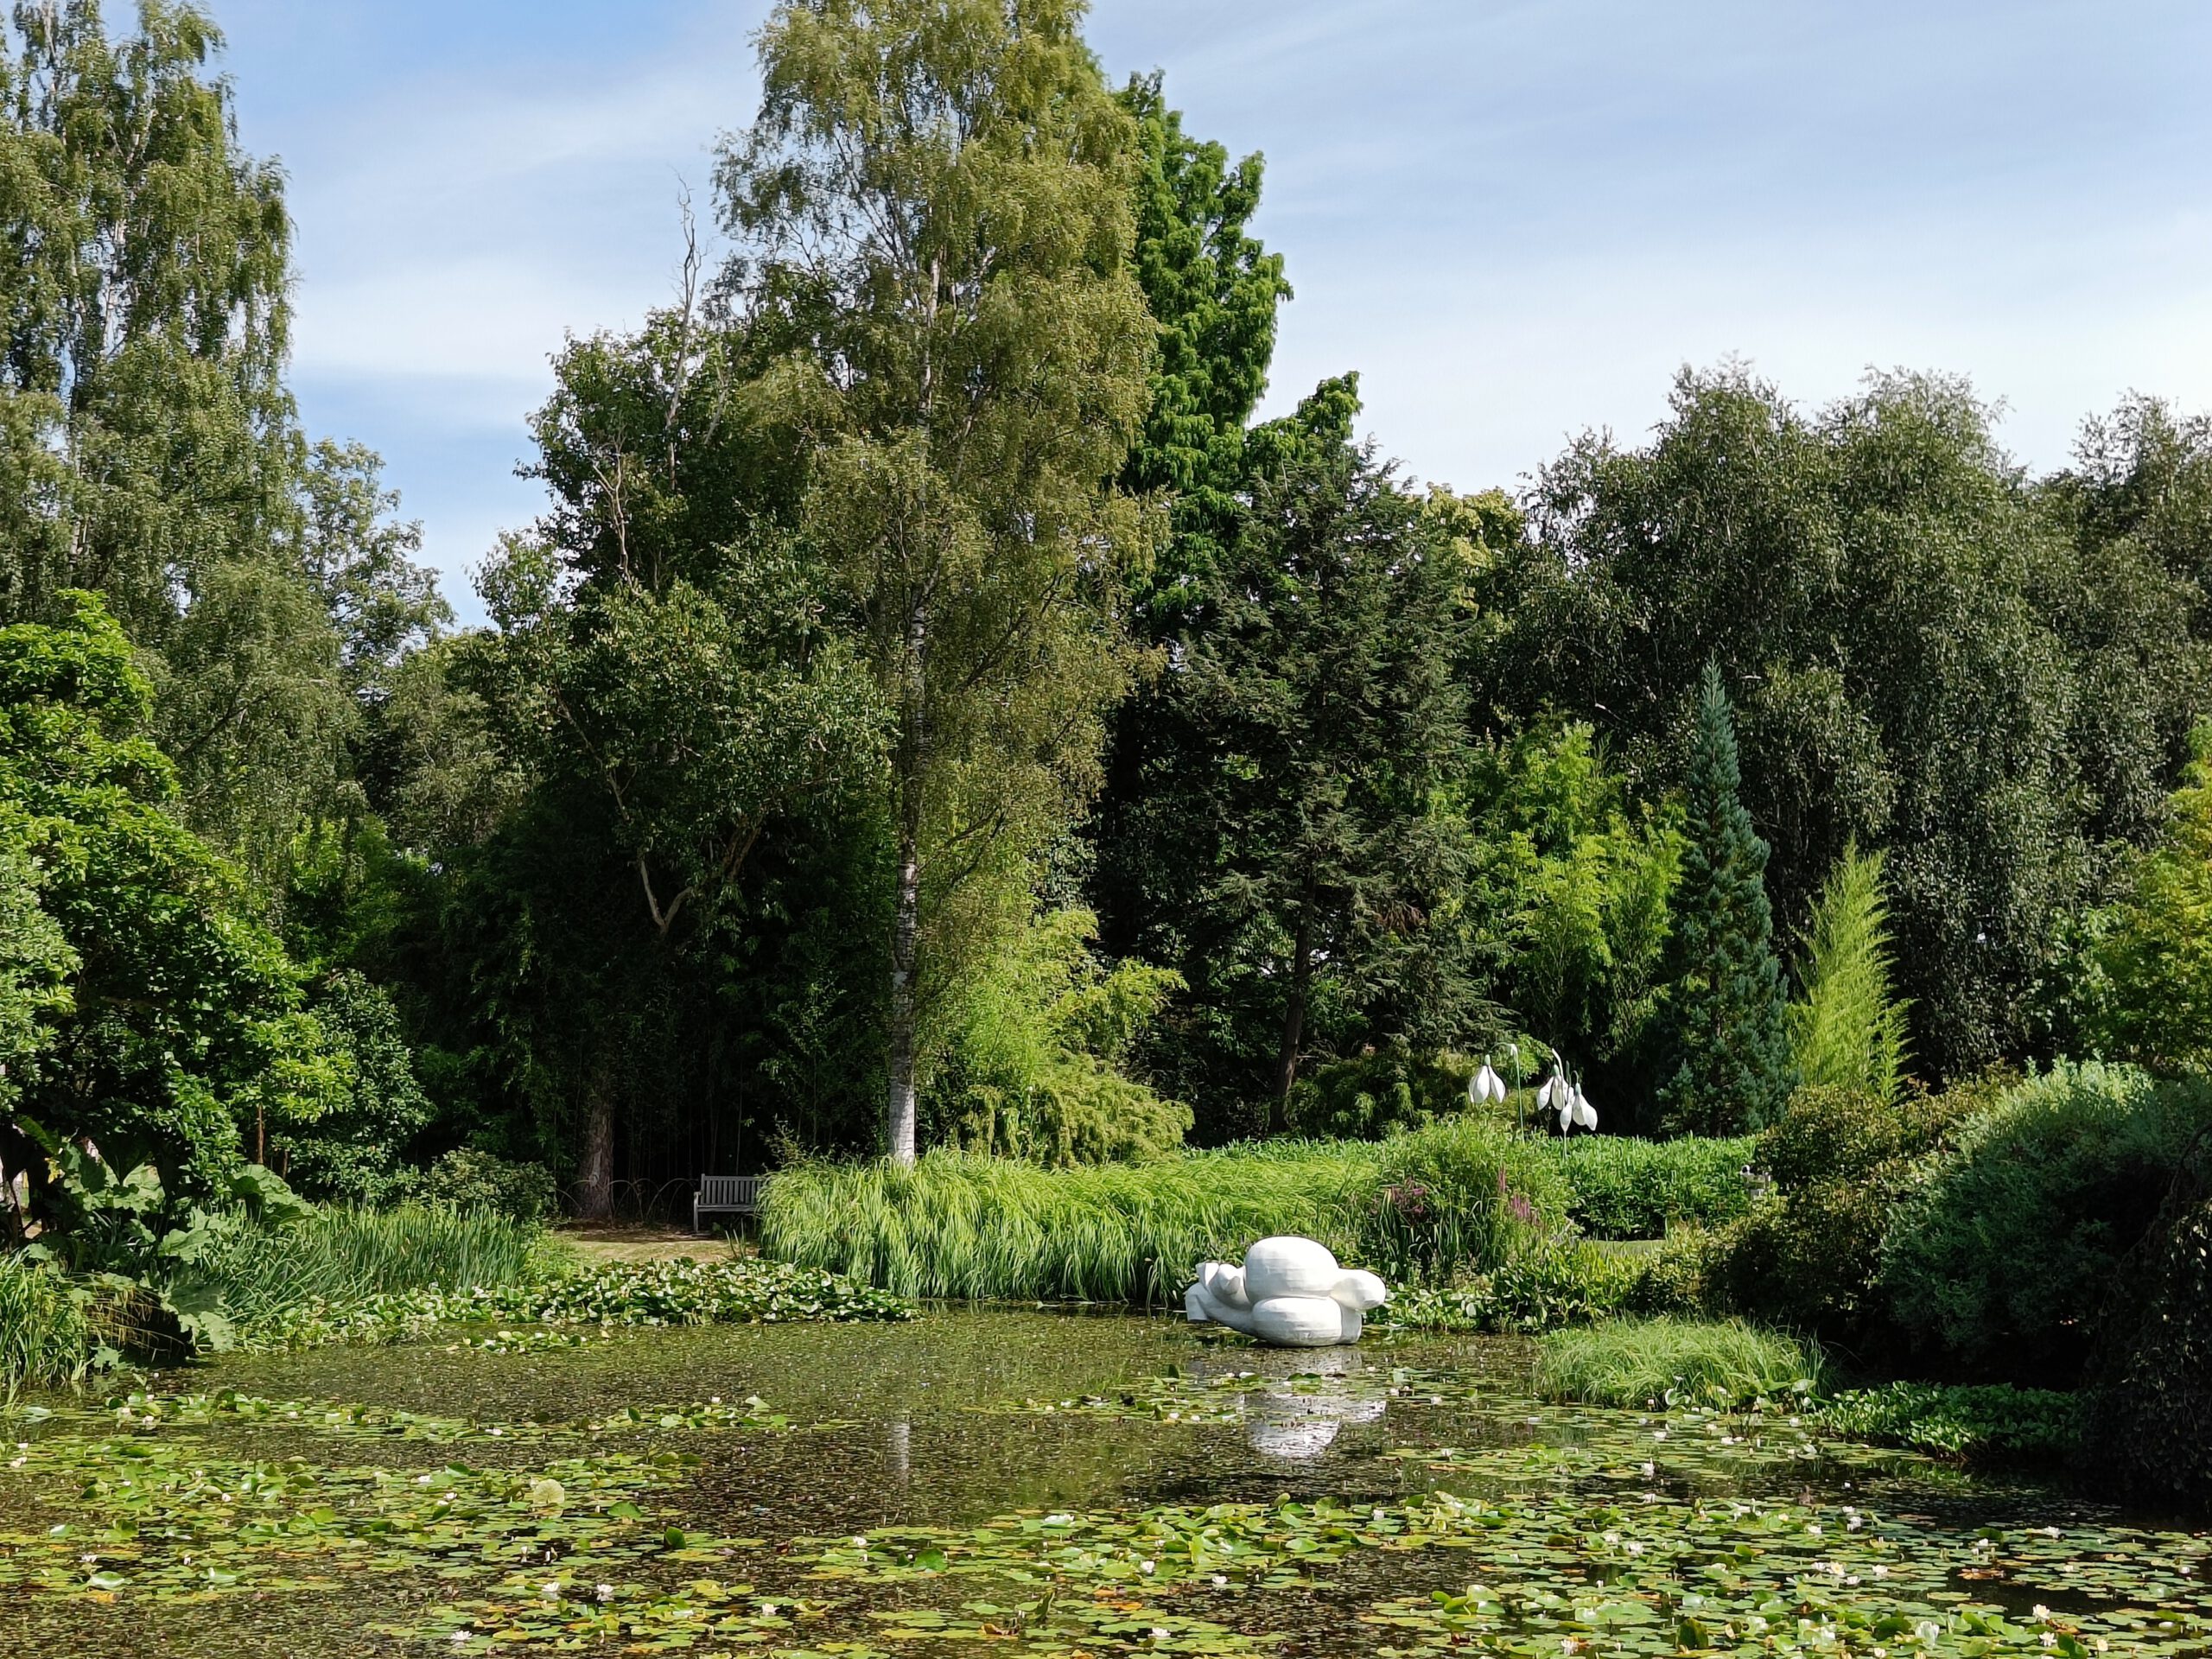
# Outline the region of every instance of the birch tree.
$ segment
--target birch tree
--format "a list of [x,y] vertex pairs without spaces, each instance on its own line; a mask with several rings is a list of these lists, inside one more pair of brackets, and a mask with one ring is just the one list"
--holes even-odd
[[895,1160],[915,1157],[922,1037],[929,999],[1007,906],[986,901],[1066,827],[1095,784],[1103,710],[1125,684],[1131,658],[1114,604],[1126,563],[1144,552],[1153,515],[1114,485],[1146,410],[1154,328],[1131,264],[1134,130],[1080,37],[1081,0],[785,0],[760,37],[765,93],[758,124],[725,144],[717,176],[732,256],[723,290],[754,340],[779,346],[753,396],[806,430],[801,530],[830,561],[894,722],[887,783],[896,845],[888,1002],[887,1146]]

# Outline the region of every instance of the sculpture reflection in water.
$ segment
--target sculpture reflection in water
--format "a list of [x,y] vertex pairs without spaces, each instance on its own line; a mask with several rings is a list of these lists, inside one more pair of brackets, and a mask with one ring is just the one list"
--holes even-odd
[[1264,1238],[1250,1247],[1242,1268],[1222,1262],[1204,1262],[1185,1296],[1186,1316],[1192,1323],[1217,1322],[1274,1346],[1311,1348],[1357,1343],[1363,1332],[1364,1313],[1388,1301],[1388,1289],[1376,1274],[1341,1268],[1332,1252],[1314,1241],[1293,1236]]

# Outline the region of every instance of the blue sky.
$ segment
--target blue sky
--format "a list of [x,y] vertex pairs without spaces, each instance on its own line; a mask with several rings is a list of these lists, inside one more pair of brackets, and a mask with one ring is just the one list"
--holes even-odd
[[[2077,3],[1772,0],[1097,0],[1089,33],[1112,75],[1160,67],[1192,130],[1268,161],[1261,235],[1286,255],[1298,297],[1286,310],[1268,407],[1284,407],[1323,375],[1360,369],[1371,429],[1416,475],[1468,487],[1516,483],[1586,426],[1633,438],[1659,418],[1675,369],[1739,355],[1807,404],[1847,393],[1871,365],[1962,372],[2006,405],[2004,441],[2030,467],[2063,465],[2080,420],[2133,388],[2212,407],[2211,5],[2130,0]],[[672,289],[681,181],[705,201],[714,137],[747,120],[756,92],[749,42],[766,0],[209,0],[227,35],[245,142],[288,168],[300,257],[296,384],[310,429],[378,447],[464,616],[478,611],[466,575],[498,533],[537,512],[536,486],[512,475],[563,333],[629,326]]]

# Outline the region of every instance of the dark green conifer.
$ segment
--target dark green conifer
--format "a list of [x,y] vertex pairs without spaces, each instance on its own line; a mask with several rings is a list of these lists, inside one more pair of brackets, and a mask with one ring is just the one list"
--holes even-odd
[[1680,1061],[1661,1101],[1668,1127],[1675,1133],[1739,1134],[1759,1127],[1775,1116],[1796,1084],[1787,1035],[1785,986],[1772,941],[1771,912],[1764,881],[1769,852],[1741,802],[1738,757],[1730,705],[1717,666],[1708,661],[1700,681],[1687,784],[1688,837],[1674,908],[1679,976],[1673,991]]

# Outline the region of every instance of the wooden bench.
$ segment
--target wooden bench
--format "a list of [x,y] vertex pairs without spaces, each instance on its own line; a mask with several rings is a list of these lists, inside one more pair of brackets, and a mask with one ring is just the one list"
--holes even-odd
[[762,1176],[702,1176],[694,1196],[693,1226],[695,1234],[700,1231],[702,1217],[713,1213],[726,1213],[743,1216],[758,1215],[761,1192],[768,1178]]

